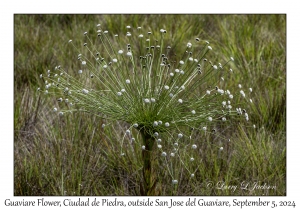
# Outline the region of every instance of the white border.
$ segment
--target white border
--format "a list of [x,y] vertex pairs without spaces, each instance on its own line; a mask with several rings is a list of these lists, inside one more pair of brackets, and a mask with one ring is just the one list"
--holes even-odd
[[[13,14],[18,13],[91,13],[99,14],[100,13],[165,13],[240,13],[276,13],[287,14],[287,67],[289,70],[287,73],[287,156],[288,163],[287,176],[287,197],[264,197],[263,200],[298,200],[296,196],[300,189],[300,185],[297,179],[299,176],[299,139],[297,133],[299,126],[296,120],[299,120],[299,95],[297,84],[299,84],[299,72],[297,60],[299,60],[299,16],[296,3],[294,4],[287,1],[242,1],[238,0],[232,1],[213,0],[207,1],[179,1],[173,2],[152,0],[150,1],[89,1],[64,1],[60,0],[44,1],[6,1],[1,3],[1,15],[0,22],[2,27],[1,33],[1,64],[1,79],[0,86],[3,93],[1,103],[1,140],[0,153],[1,169],[0,190],[1,188],[0,203],[1,209],[9,209],[4,204],[4,200],[8,198],[17,199],[13,195],[13,103],[13,53]],[[231,200],[236,197],[218,197],[219,200]],[[249,199],[254,200],[259,197],[237,197],[237,199]],[[48,200],[64,199],[58,197],[47,197]],[[123,200],[129,201],[130,197],[119,197]],[[37,197],[30,197],[30,200],[35,200]],[[204,198],[213,200],[216,198],[204,197]],[[18,200],[22,200],[22,197],[17,197]],[[299,206],[300,202],[295,202]],[[9,207],[11,210],[15,207]]]

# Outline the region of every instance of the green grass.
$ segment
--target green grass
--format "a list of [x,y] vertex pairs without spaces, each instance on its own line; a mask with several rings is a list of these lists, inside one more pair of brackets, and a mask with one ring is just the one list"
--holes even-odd
[[[193,180],[177,161],[178,186],[170,185],[172,180],[163,162],[155,169],[158,179],[157,188],[161,195],[286,195],[286,15],[280,15],[14,15],[14,191],[14,195],[141,195],[140,188],[143,165],[141,155],[136,148],[142,145],[123,143],[127,148],[125,157],[120,157],[120,141],[125,133],[124,122],[118,122],[113,126],[102,130],[102,120],[94,116],[81,113],[74,113],[60,118],[51,111],[56,101],[35,91],[42,85],[39,75],[59,64],[73,69],[76,52],[67,45],[69,39],[83,41],[83,31],[92,32],[98,23],[113,33],[118,33],[128,25],[134,27],[141,26],[152,31],[158,31],[162,28],[167,29],[166,40],[174,48],[183,50],[187,42],[196,37],[210,41],[218,59],[225,60],[232,55],[235,59],[234,75],[230,78],[233,85],[240,83],[253,88],[253,104],[248,111],[251,123],[234,123],[234,129],[222,133],[230,139],[226,144],[222,152],[218,152],[218,143],[199,134],[196,140],[200,145],[193,155],[196,159],[193,163],[198,169]],[[217,182],[240,186],[242,182],[265,184],[276,186],[276,190],[243,190],[239,188],[234,191],[227,189],[222,190],[208,187],[208,183],[219,183]],[[133,133],[137,143],[141,138],[137,133]],[[256,124],[255,130],[251,124]]]

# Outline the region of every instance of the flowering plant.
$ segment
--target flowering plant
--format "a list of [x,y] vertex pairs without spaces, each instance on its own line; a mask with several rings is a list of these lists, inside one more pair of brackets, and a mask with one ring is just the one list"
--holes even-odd
[[[178,184],[178,173],[172,166],[172,161],[179,161],[193,178],[197,169],[197,164],[186,164],[185,158],[188,158],[188,162],[194,162],[193,151],[197,150],[199,142],[194,140],[194,136],[203,133],[208,137],[214,134],[220,141],[219,151],[223,151],[222,140],[228,140],[222,134],[221,130],[227,128],[232,120],[242,117],[242,119],[248,121],[249,117],[246,110],[242,109],[239,98],[252,102],[247,96],[241,85],[235,85],[240,88],[237,92],[227,89],[227,84],[233,71],[229,63],[235,60],[231,57],[223,63],[217,63],[211,54],[212,48],[208,41],[197,38],[185,44],[185,51],[181,53],[176,52],[171,46],[165,43],[164,37],[167,32],[164,28],[156,32],[148,32],[144,33],[141,27],[134,29],[127,25],[123,40],[120,35],[111,36],[109,32],[102,29],[100,24],[97,24],[97,40],[93,40],[86,31],[84,35],[86,40],[79,49],[72,39],[68,41],[78,52],[77,59],[79,65],[70,69],[58,65],[52,70],[48,70],[46,75],[39,75],[45,81],[45,87],[39,90],[50,95],[54,95],[60,104],[52,109],[61,116],[75,111],[86,112],[98,116],[107,122],[101,126],[104,128],[116,121],[122,121],[127,123],[126,131],[124,137],[120,142],[122,147],[125,138],[130,138],[132,144],[139,144],[139,148],[142,154],[143,164],[143,181],[141,187],[142,195],[156,195],[155,188],[158,181],[152,169],[158,165],[157,158],[164,163],[171,177],[174,185]],[[132,137],[133,129],[140,133],[141,141]],[[123,148],[119,155],[125,155]],[[249,94],[253,91],[250,87]]]

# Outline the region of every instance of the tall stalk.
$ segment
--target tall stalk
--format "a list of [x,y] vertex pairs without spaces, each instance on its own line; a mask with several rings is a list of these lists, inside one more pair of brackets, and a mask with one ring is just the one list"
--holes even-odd
[[145,148],[142,152],[143,166],[143,188],[141,191],[142,195],[147,195],[147,196],[151,195],[155,195],[155,189],[156,181],[155,177],[153,173],[153,160],[152,162],[153,146],[155,141],[154,137],[149,134],[147,129],[143,127],[140,131]]

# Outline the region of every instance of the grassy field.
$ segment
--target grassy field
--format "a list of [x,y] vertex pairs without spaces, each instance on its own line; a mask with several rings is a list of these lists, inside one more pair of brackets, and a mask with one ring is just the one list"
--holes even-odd
[[[79,195],[83,196],[110,195],[141,195],[142,165],[141,153],[136,149],[125,151],[126,157],[120,157],[120,139],[124,137],[126,123],[119,120],[105,130],[100,126],[106,122],[93,115],[77,112],[67,115],[61,118],[53,113],[53,105],[57,103],[55,98],[46,96],[36,90],[43,85],[39,75],[59,65],[75,69],[76,51],[68,45],[69,39],[80,41],[84,39],[83,32],[92,33],[98,23],[114,35],[126,29],[127,24],[134,28],[139,26],[150,31],[158,31],[162,28],[167,29],[166,40],[174,49],[184,51],[186,43],[197,37],[210,42],[217,59],[223,61],[231,56],[235,57],[234,73],[230,80],[234,89],[238,83],[253,88],[253,105],[248,111],[250,118],[248,123],[232,122],[233,129],[224,132],[224,136],[231,136],[221,153],[215,149],[214,144],[203,139],[200,134],[197,138],[199,145],[193,164],[197,169],[193,180],[180,164],[174,166],[178,175],[178,185],[172,185],[172,178],[163,164],[154,170],[158,177],[157,192],[161,195],[286,195],[286,15],[281,15],[14,15],[14,195]],[[139,133],[131,133],[137,141],[135,147],[141,148]],[[235,190],[232,186],[238,186]]]

